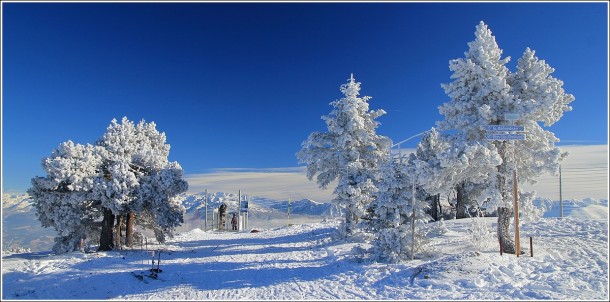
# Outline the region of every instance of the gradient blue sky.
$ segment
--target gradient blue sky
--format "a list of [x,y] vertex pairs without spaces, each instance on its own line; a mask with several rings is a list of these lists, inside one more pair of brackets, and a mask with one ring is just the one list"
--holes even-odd
[[[326,130],[320,117],[331,112],[330,102],[342,97],[338,87],[353,73],[362,84],[362,94],[372,96],[370,108],[386,110],[377,133],[391,137],[396,142],[431,128],[439,119],[438,106],[449,100],[439,84],[451,82],[448,60],[463,57],[468,43],[474,39],[475,26],[482,20],[489,26],[505,56],[513,58],[508,65],[511,71],[527,46],[534,49],[537,56],[555,68],[554,76],[564,81],[564,90],[575,95],[574,109],[549,129],[565,144],[608,144],[608,5],[604,3],[82,3],[10,3],[2,2],[2,191],[24,192],[30,185],[30,178],[44,173],[40,166],[41,160],[62,142],[92,143],[102,135],[112,119],[125,116],[134,121],[155,121],[171,145],[170,160],[179,161],[187,174],[200,174],[219,168],[259,169],[298,166],[295,153],[310,132]],[[416,146],[416,139],[402,145],[407,148]]]

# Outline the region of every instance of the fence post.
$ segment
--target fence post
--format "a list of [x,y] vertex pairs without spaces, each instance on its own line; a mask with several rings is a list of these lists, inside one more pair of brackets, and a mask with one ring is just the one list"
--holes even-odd
[[531,236],[530,237],[530,254],[532,258],[533,256],[533,240]]

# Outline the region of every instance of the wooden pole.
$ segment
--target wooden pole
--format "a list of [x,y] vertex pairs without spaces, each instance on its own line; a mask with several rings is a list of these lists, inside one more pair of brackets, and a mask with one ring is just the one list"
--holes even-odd
[[412,232],[411,251],[411,260],[415,259],[414,258],[414,251],[415,231],[415,177],[413,177],[412,186],[412,211],[411,228]]
[[519,213],[517,192],[517,185],[516,170],[515,168],[513,175],[514,173],[514,178],[513,193],[514,197],[515,225],[515,238],[516,254],[518,258],[520,253],[519,231]]

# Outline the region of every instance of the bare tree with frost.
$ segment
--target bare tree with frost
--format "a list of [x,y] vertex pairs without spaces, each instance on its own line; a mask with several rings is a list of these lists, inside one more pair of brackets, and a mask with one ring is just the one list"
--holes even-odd
[[296,154],[298,161],[307,165],[307,176],[310,181],[315,177],[319,186],[325,189],[333,180],[338,180],[338,184],[334,191],[335,197],[333,201],[346,208],[345,230],[348,235],[353,233],[354,229],[374,198],[377,191],[375,184],[378,167],[387,159],[390,146],[390,141],[387,137],[376,134],[376,129],[380,123],[374,120],[386,113],[384,110],[369,110],[368,96],[358,97],[361,83],[355,81],[352,75],[347,84],[341,85],[340,90],[345,96],[340,99],[332,102],[333,109],[330,114],[322,117],[327,126],[328,132],[313,132],[302,144],[302,148]]

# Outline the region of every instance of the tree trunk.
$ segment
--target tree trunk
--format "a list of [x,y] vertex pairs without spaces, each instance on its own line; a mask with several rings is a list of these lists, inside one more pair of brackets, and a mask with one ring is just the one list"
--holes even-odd
[[354,217],[353,213],[349,206],[347,208],[346,206],[345,218],[346,230],[346,234],[351,235],[353,231]]
[[[505,207],[499,207],[498,210],[497,237],[498,236],[499,243],[503,253],[507,253],[514,254],[516,250],[515,243],[512,239],[509,230],[510,224],[513,217],[513,211]],[[521,255],[525,252],[521,251]]]
[[440,210],[440,194],[436,194],[438,195],[433,195],[428,197],[427,199],[429,200],[430,204],[430,208],[429,213],[431,217],[432,217],[434,221],[438,221],[439,220]]
[[103,215],[102,228],[100,238],[100,242],[99,246],[98,251],[107,251],[112,250],[114,246],[113,239],[113,229],[115,217],[110,209],[104,208],[103,211]]
[[456,219],[459,219],[466,218],[467,199],[467,195],[464,186],[464,184],[458,184],[456,188],[457,193],[456,202]]
[[126,227],[126,246],[128,247],[132,247],[133,245],[133,230],[135,222],[135,215],[133,212],[129,212],[127,216]]
[[115,247],[120,248],[121,246],[122,230],[122,226],[124,219],[124,215],[119,215],[117,216],[116,227],[116,236],[115,241],[116,239]]

